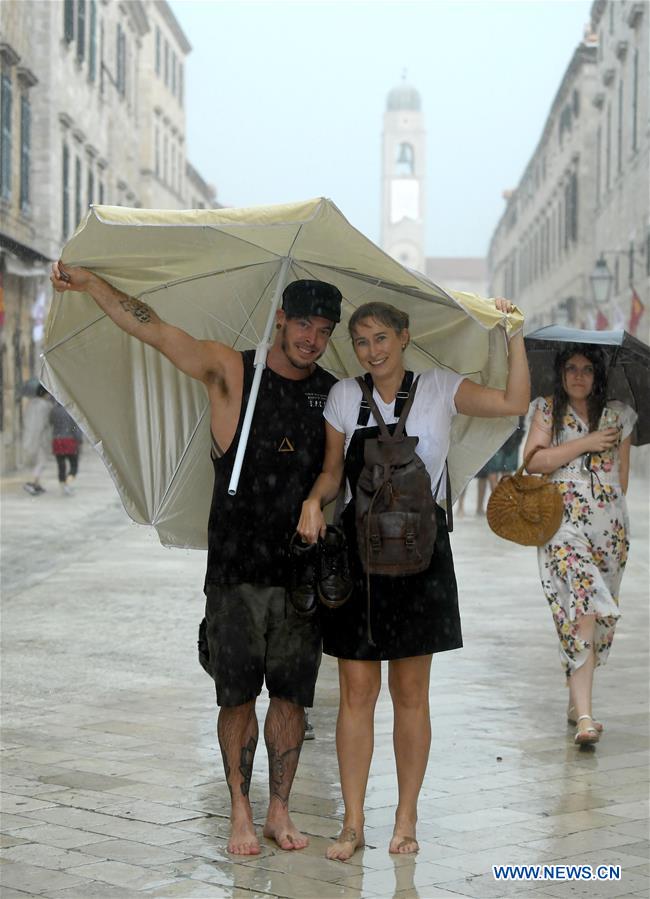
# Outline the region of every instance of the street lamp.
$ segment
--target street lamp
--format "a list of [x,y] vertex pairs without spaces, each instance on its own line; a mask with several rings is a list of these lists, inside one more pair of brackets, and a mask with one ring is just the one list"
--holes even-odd
[[613,278],[603,254],[601,253],[589,278],[591,283],[592,296],[594,301],[597,306],[602,306],[607,304],[610,298]]

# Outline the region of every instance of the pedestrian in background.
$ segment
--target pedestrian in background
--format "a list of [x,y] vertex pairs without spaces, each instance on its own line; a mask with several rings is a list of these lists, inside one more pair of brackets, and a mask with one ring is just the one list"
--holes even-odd
[[82,436],[82,432],[64,407],[56,401],[50,413],[50,420],[52,427],[52,451],[56,459],[58,470],[58,478],[61,491],[64,495],[73,495],[73,487],[78,471],[78,461]]
[[[350,498],[341,518],[351,552],[351,565],[355,581],[352,596],[338,608],[322,610],[324,652],[339,659],[340,702],[336,733],[338,758],[345,811],[342,831],[327,851],[328,858],[346,861],[364,844],[364,813],[365,795],[374,746],[374,713],[381,686],[381,660],[388,660],[388,680],[394,711],[393,739],[399,795],[389,853],[410,854],[419,851],[416,832],[418,798],[428,762],[431,734],[429,703],[430,671],[433,653],[462,647],[455,572],[444,510],[436,506],[437,534],[432,559],[424,572],[394,577],[370,573],[367,586],[356,538],[355,493],[363,466],[366,440],[376,438],[379,429],[374,415],[361,416],[362,389],[355,379],[344,379],[333,386],[325,406],[326,448],[323,470],[303,505],[297,531],[306,542],[314,543],[327,532],[322,508],[337,496],[344,476],[348,480]],[[452,420],[457,413],[480,417],[495,417],[524,413],[529,404],[531,386],[521,330],[509,340],[507,385],[503,391],[479,385],[452,371],[432,367],[419,376],[417,393],[405,424],[410,437],[418,436],[418,453],[429,474],[433,498],[445,500],[445,473]],[[405,371],[403,355],[409,340],[409,316],[385,302],[371,302],[357,308],[348,322],[350,335],[358,363],[371,375],[374,401],[388,428],[399,420],[395,407],[398,392],[408,392],[412,374]],[[499,298],[495,306],[505,317],[513,308],[509,301]]]
[[477,515],[485,515],[484,502],[486,489],[489,484],[491,494],[500,480],[505,476],[514,473],[518,467],[519,449],[524,436],[524,430],[525,416],[520,416],[517,428],[494,455],[486,464],[477,475],[478,485]]
[[531,427],[524,451],[524,458],[534,447],[540,447],[527,468],[532,473],[547,473],[558,485],[564,499],[564,516],[560,528],[548,543],[537,550],[542,589],[550,606],[559,639],[559,648],[570,691],[568,721],[577,726],[576,744],[596,744],[604,727],[591,716],[594,669],[607,660],[619,614],[619,590],[629,548],[627,509],[625,495],[628,486],[631,434],[638,414],[622,402],[606,400],[607,373],[604,353],[597,346],[576,344],[558,353],[555,359],[555,384],[553,396],[537,398]]
[[[519,450],[524,434],[525,416],[520,416],[517,428],[500,448],[475,476],[477,483],[477,504],[476,515],[481,516],[485,514],[484,502],[486,490],[488,483],[492,492],[501,478],[508,474],[512,474],[518,467]],[[461,518],[464,514],[464,501],[467,488],[458,497],[457,513]]]
[[52,431],[50,417],[52,406],[52,398],[44,386],[39,383],[36,388],[35,395],[30,398],[25,411],[23,437],[23,447],[26,463],[32,467],[31,480],[23,485],[23,489],[31,495],[36,496],[45,493],[45,489],[41,484],[41,477],[50,457],[51,449],[51,435]]

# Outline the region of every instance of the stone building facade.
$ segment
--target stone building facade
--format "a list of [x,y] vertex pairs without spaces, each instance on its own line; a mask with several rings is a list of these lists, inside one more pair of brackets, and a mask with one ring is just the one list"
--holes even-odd
[[[622,327],[629,326],[633,289],[648,311],[639,324],[638,335],[647,341],[650,331],[650,127],[648,94],[650,50],[650,5],[646,2],[598,0],[592,4],[590,26],[574,53],[554,99],[540,139],[515,190],[504,192],[506,207],[490,241],[488,260],[491,293],[514,297],[527,314],[527,331],[554,321],[581,327]],[[589,278],[599,257],[604,256],[613,279],[611,298],[604,307],[595,307]]]
[[650,2],[598,0],[592,6],[592,29],[598,33],[598,58],[599,88],[594,109],[596,121],[596,173],[593,248],[592,263],[602,253],[613,276],[611,299],[605,311],[606,319],[615,327],[630,321],[631,287],[635,289],[646,310],[636,334],[650,344]]
[[148,1],[146,9],[151,26],[143,42],[143,56],[140,68],[141,100],[143,108],[141,127],[147,134],[147,138],[140,141],[140,184],[143,195],[142,205],[151,208],[182,208],[188,205],[186,185],[186,149],[184,95],[185,81],[185,58],[192,49],[166,2]]
[[100,0],[4,0],[0,6],[0,61],[1,95],[0,150],[0,286],[4,315],[0,334],[1,372],[2,378],[0,416],[4,471],[19,462],[24,382],[38,374],[39,345],[50,299],[49,266],[81,221],[91,203],[168,208],[187,208],[191,196],[196,205],[215,206],[215,192],[196,172],[188,189],[185,126],[185,59],[192,48],[165,0],[131,0],[127,4]]

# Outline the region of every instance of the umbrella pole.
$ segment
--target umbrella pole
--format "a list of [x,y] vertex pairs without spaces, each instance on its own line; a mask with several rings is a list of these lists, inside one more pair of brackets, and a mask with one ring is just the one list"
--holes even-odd
[[228,492],[231,496],[236,494],[246,448],[262,375],[265,366],[270,344],[270,336],[279,302],[286,283],[290,261],[290,257],[284,257],[277,281],[269,315],[263,336],[256,350],[254,365],[255,371],[238,445],[235,459],[228,488]]

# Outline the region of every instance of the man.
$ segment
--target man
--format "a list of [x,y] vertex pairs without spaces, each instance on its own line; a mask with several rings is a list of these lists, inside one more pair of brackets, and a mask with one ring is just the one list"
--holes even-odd
[[215,482],[208,528],[208,560],[205,584],[206,614],[201,630],[207,644],[206,670],[214,677],[219,711],[217,730],[231,802],[231,834],[227,849],[234,854],[254,855],[260,852],[248,796],[258,733],[255,703],[265,680],[271,698],[263,732],[269,759],[270,800],[263,834],[285,849],[302,849],[309,843],[290,820],[288,802],[304,736],[304,706],[311,706],[321,655],[320,632],[316,617],[300,616],[286,599],[288,543],[300,515],[301,504],[321,469],[324,449],[323,407],[334,378],[317,365],[340,315],[341,295],[336,286],[306,279],[290,283],[283,293],[283,308],[277,312],[276,333],[263,374],[237,495],[229,496],[227,489],[252,380],[254,351],[238,352],[219,342],[199,339],[161,320],[148,305],[119,291],[88,270],[54,263],[51,279],[56,291],[84,291],[122,330],[159,350],[181,371],[205,384],[209,397]]
[[52,409],[52,398],[43,385],[39,383],[34,394],[28,402],[24,418],[23,447],[28,463],[33,466],[31,480],[23,485],[23,489],[32,496],[42,495],[46,490],[40,483],[41,476],[50,458],[52,450],[52,429],[50,417]]

